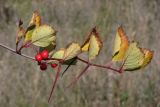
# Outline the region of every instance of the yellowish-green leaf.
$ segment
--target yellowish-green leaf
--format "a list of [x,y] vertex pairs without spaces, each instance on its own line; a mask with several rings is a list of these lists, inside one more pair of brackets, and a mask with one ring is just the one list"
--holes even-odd
[[62,48],[61,49],[55,52],[52,56],[52,58],[63,59],[65,50],[66,49]]
[[122,27],[123,26],[120,26],[117,31],[116,36],[114,43],[114,47],[112,61],[119,61],[123,60],[126,52],[128,48],[129,43],[128,40],[128,39]]
[[33,30],[32,39],[32,43],[37,46],[44,47],[46,47],[50,45],[51,44],[55,43],[56,38],[55,35],[56,34],[55,30],[51,27],[47,25],[42,25],[42,26],[35,28],[34,32]]
[[124,69],[124,70],[129,71],[133,71],[141,68],[142,64],[142,62],[144,59],[144,54],[139,47],[138,47],[136,42],[132,42],[132,44],[131,42],[127,51],[124,60],[125,58]]
[[74,42],[74,43],[69,44],[66,49],[63,48],[55,52],[52,56],[52,58],[56,58],[60,59],[67,60],[71,59],[75,57],[79,54],[80,54],[81,50],[80,45],[79,44]]
[[74,42],[70,44],[69,44],[66,49],[64,55],[63,59],[66,60],[67,60],[71,59],[75,57],[79,54],[81,53],[81,48],[79,44],[75,42]]
[[99,53],[103,45],[98,33],[96,29],[97,28],[93,28],[90,38],[89,45],[89,60],[91,60],[95,58]]
[[99,53],[103,45],[103,44],[100,38],[96,28],[93,28],[87,39],[85,41],[81,47],[82,51],[83,52],[87,51],[89,56],[89,60],[91,60],[95,58]]
[[31,41],[32,40],[32,36],[34,29],[35,31],[35,26],[34,25],[29,27],[28,27],[25,33],[25,37],[24,41],[25,43]]
[[25,41],[24,39],[25,43],[31,41],[32,39],[32,34],[34,30],[30,30],[32,31],[28,31],[25,36]]
[[[66,50],[67,49],[62,48],[61,49],[57,51],[54,53],[53,52],[52,58],[63,59],[64,61],[64,54]],[[65,60],[63,64],[66,65],[75,65],[77,61],[77,59],[75,58],[71,58],[73,59]],[[56,61],[50,61],[53,62],[58,62]]]

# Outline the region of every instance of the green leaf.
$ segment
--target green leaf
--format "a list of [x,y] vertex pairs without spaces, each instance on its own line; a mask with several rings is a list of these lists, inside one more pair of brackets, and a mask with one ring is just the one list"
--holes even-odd
[[47,25],[42,25],[42,26],[35,28],[35,30],[33,32],[32,39],[32,43],[37,46],[44,47],[46,47],[50,45],[50,44],[54,44],[56,39],[55,34],[56,34],[55,30],[51,27]]

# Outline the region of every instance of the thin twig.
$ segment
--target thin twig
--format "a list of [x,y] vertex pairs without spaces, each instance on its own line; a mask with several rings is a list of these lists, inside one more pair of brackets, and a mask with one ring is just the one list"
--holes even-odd
[[[15,54],[17,54],[26,58],[33,60],[35,60],[35,58],[27,55],[25,54],[21,54],[16,51],[16,50],[5,45],[0,43],[0,47],[4,48],[10,51]],[[60,62],[63,62],[63,59],[53,58],[49,58],[45,60],[56,60]]]
[[17,51],[7,46],[0,43],[0,47],[4,48],[12,52],[13,53],[17,54],[26,58],[33,60],[34,60],[36,59],[32,57],[24,54],[20,54],[16,52]]
[[100,65],[98,64],[94,64],[83,59],[79,57],[77,57],[78,61],[79,59],[80,61],[90,65],[90,66],[94,66],[102,68],[111,69],[109,70],[115,71],[119,73],[122,73],[117,69],[113,68],[109,66]]
[[89,63],[80,73],[77,77],[72,80],[72,82],[66,87],[68,88],[77,82],[80,78],[87,70],[90,66]]
[[58,77],[61,70],[61,63],[59,63],[58,68],[56,73],[55,80],[53,82],[52,88],[50,94],[49,99],[48,97],[48,101],[49,103],[52,96],[54,89],[58,80]]
[[63,77],[63,76],[65,73],[73,63],[76,59],[73,59],[69,64],[67,67],[62,73],[61,77]]

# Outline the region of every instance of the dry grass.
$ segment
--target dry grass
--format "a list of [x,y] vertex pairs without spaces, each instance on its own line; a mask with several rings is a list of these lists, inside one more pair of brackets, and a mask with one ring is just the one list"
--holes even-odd
[[[154,57],[151,64],[144,69],[137,72],[127,72],[120,75],[103,69],[90,68],[88,73],[84,76],[81,79],[74,88],[66,89],[65,87],[73,77],[76,74],[84,67],[81,63],[78,63],[79,66],[75,66],[69,69],[64,78],[60,78],[59,83],[55,91],[54,97],[49,105],[47,101],[52,82],[52,77],[56,74],[49,69],[45,72],[41,72],[35,63],[27,59],[12,54],[6,50],[1,48],[0,53],[0,106],[5,107],[58,107],[135,107],[160,107],[160,66],[159,68],[160,60],[159,54],[160,52],[159,43],[160,31],[160,2],[157,0],[134,0],[132,1],[124,0],[51,0],[0,0],[0,42],[9,46],[15,48],[15,28],[16,20],[21,17],[25,22],[26,26],[32,13],[35,9],[39,10],[43,18],[43,22],[47,23],[54,27],[58,30],[57,39],[57,48],[63,47],[73,41],[77,41],[81,43],[92,27],[97,26],[104,43],[104,47],[100,55],[96,61],[96,63],[104,63],[111,59],[113,41],[117,27],[121,24],[125,27],[126,32],[130,39],[134,39],[139,42],[140,46],[148,48],[155,51]],[[33,52],[25,51],[28,54],[32,56]]]

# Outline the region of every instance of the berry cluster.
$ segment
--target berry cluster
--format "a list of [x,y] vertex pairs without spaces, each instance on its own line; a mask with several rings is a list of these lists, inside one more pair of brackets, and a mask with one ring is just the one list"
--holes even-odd
[[[42,52],[37,54],[35,57],[35,59],[38,63],[39,66],[40,64],[40,69],[43,71],[47,69],[47,64],[45,60],[48,59],[49,54],[47,50],[43,50]],[[57,64],[56,63],[52,63],[50,64],[52,68],[56,68]],[[43,59],[44,62],[42,62]]]

